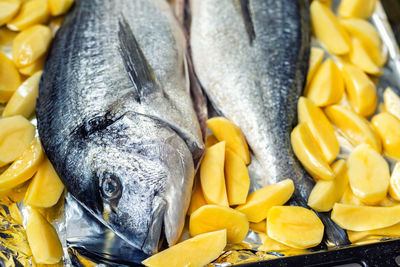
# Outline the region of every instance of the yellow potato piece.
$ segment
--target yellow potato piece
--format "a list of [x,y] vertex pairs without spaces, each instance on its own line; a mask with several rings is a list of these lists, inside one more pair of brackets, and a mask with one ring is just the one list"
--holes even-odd
[[266,220],[263,220],[257,223],[254,223],[250,222],[249,226],[250,230],[251,230],[261,233],[266,233]]
[[375,130],[379,135],[383,145],[383,149],[386,154],[391,157],[398,159],[400,159],[400,121],[395,117],[389,113],[384,112],[374,116],[371,121],[372,124]]
[[[292,248],[271,238],[266,234],[262,233],[259,233],[259,236],[262,242],[262,245],[259,247],[258,248],[259,251],[279,251],[291,249]],[[266,227],[264,230],[265,233],[266,229]]]
[[359,39],[368,52],[371,58],[378,67],[382,67],[385,63],[387,59],[382,53],[381,45],[382,43],[379,34],[373,25],[367,21],[363,19],[359,19],[355,18],[356,19],[343,19],[340,21],[342,26],[347,30],[349,34]]
[[350,186],[349,184],[345,190],[345,191],[340,201],[340,203],[344,204],[361,206],[365,206],[365,205],[359,198],[354,195]]
[[61,259],[63,255],[63,251],[61,243],[59,239],[56,231],[52,225],[46,221],[46,219],[37,211],[31,208],[27,222],[26,229],[27,238],[34,258],[36,263],[45,264],[54,264],[58,263]]
[[400,162],[397,162],[394,167],[391,175],[389,189],[389,193],[392,198],[398,201],[400,201]]
[[358,206],[336,203],[333,208],[331,216],[332,220],[344,229],[348,230],[357,231],[365,231],[388,227],[396,224],[400,222],[400,205],[389,207]]
[[294,128],[291,134],[291,143],[295,154],[304,167],[315,179],[332,180],[334,179],[334,175],[327,161],[323,157],[315,141],[314,140],[307,124],[301,123]]
[[12,42],[18,33],[10,30],[8,28],[4,27],[0,27],[0,51],[4,53],[8,58],[12,60],[11,52]]
[[400,237],[400,223],[395,224],[395,225],[379,229],[372,230],[366,231],[347,231],[348,236],[350,241],[354,243],[363,239],[367,237],[375,236],[386,237]]
[[232,205],[244,204],[246,201],[250,185],[250,180],[247,168],[243,160],[235,153],[229,149],[226,149],[225,160],[225,169],[226,187],[229,204]]
[[73,4],[74,0],[48,0],[48,3],[50,8],[50,12],[52,16],[58,16],[63,14],[66,13],[71,6]]
[[4,118],[0,119],[0,167],[8,164],[15,160],[29,145],[32,141],[35,135],[35,127],[27,120],[21,116],[12,116],[14,117]]
[[201,186],[199,177],[196,175],[194,187],[194,189],[192,193],[190,205],[188,210],[188,214],[189,216],[195,211],[199,208],[207,204],[205,198],[204,198]]
[[340,200],[348,186],[348,177],[346,164],[344,160],[340,160],[331,165],[335,175],[335,179],[331,181],[318,180],[310,194],[308,201],[308,205],[315,210],[321,212],[326,212],[331,210],[334,204]]
[[200,208],[193,213],[190,217],[189,225],[189,229],[191,236],[195,236],[201,234],[218,230],[226,229],[227,233],[227,242],[231,244],[239,243],[244,240],[248,232],[249,228],[249,223],[245,214],[228,207],[224,207],[215,205],[205,205]]
[[250,156],[247,143],[245,138],[240,128],[227,119],[222,117],[213,117],[215,118],[208,119],[206,123],[215,136],[219,141],[226,141],[227,148],[229,148],[244,160],[245,164],[250,164]]
[[363,71],[357,67],[349,64],[345,64],[342,69],[342,73],[344,80],[345,84],[345,88],[350,104],[355,112],[360,115],[364,117],[368,117],[374,113],[377,106],[378,100],[375,85]]
[[20,73],[27,76],[31,76],[37,72],[43,70],[47,55],[46,54],[42,56],[30,65],[29,66],[18,69]]
[[29,186],[25,196],[24,204],[27,205],[37,207],[48,208],[54,206],[58,201],[64,189],[64,186],[49,160],[46,157],[39,167]]
[[308,70],[307,77],[306,87],[308,87],[316,71],[322,62],[322,61],[324,57],[324,50],[320,48],[316,47],[312,47],[310,53],[309,66]]
[[58,16],[60,17],[55,17],[51,19],[48,25],[50,28],[52,33],[53,39],[60,26],[61,28],[62,22],[63,22],[65,17],[63,16]]
[[19,1],[21,0],[0,0],[0,26],[2,26],[13,18],[17,13],[20,7],[21,2]]
[[355,148],[349,156],[347,160],[349,182],[353,192],[361,201],[367,204],[377,204],[385,198],[389,187],[390,177],[389,167],[385,159],[377,152],[368,145],[366,144],[362,144]]
[[284,205],[290,198],[294,191],[294,185],[292,179],[286,179],[275,184],[270,185],[260,189],[248,195],[246,204],[240,205],[235,209],[245,214],[250,222],[258,223],[266,218],[269,210],[274,206]]
[[19,33],[13,41],[12,52],[13,61],[18,68],[26,67],[32,64],[42,56],[46,53],[50,45],[52,38],[51,32],[49,27],[42,25],[35,25]]
[[49,17],[49,12],[47,0],[31,0],[23,3],[23,4],[17,16],[9,22],[8,21],[7,27],[11,30],[16,31],[20,31],[25,29],[35,24],[46,23]]
[[290,206],[275,206],[270,209],[268,213],[267,228],[267,233],[269,237],[277,241],[293,248],[304,249],[316,246],[321,243],[324,232],[324,225],[315,213],[311,210],[302,207]]
[[208,148],[218,143],[218,141],[215,136],[211,134],[212,135],[208,135],[206,138],[206,140],[205,144],[206,148]]
[[221,255],[226,245],[226,238],[227,234],[225,229],[218,231],[202,234],[189,239],[175,245],[152,256],[143,261],[142,264],[149,267],[164,267],[167,262],[169,267],[180,267],[184,266],[197,267],[201,267],[213,261]]
[[320,39],[330,53],[337,55],[341,55],[346,54],[350,52],[350,40],[347,32],[343,29],[338,20],[329,7],[326,6],[318,1],[313,1],[310,6],[311,18],[311,22],[313,31],[318,39]]
[[369,144],[373,148],[380,153],[381,151],[381,143],[379,138],[372,127],[366,119],[357,114],[353,111],[347,108],[343,107],[339,105],[334,105],[328,107],[324,109],[325,113],[330,121],[339,128],[341,132],[348,141],[354,146],[361,144]]
[[370,55],[368,50],[364,47],[360,40],[356,38],[352,38],[351,40],[352,48],[349,55],[350,62],[361,69],[362,70],[369,74],[373,75],[378,76],[382,75],[382,71],[379,67],[372,59]]
[[228,201],[225,184],[224,168],[225,154],[225,140],[212,146],[207,149],[201,164],[200,169],[200,176],[202,191],[207,203],[211,204],[215,204],[223,206],[229,206]]
[[38,94],[39,84],[42,73],[41,71],[35,74],[22,83],[17,90],[13,95],[7,104],[3,112],[3,117],[7,117],[17,115],[21,115],[27,118],[34,112],[36,105],[36,101]]
[[0,175],[0,189],[7,189],[12,188],[23,183],[28,180],[34,175],[44,156],[41,144],[39,139],[35,138],[25,151],[15,160],[7,170]]
[[20,75],[14,64],[4,53],[0,52],[0,103],[4,103],[8,101],[21,83]]
[[386,88],[383,95],[385,111],[391,114],[400,120],[400,97],[389,87],[387,88]]
[[312,135],[319,148],[324,159],[329,163],[333,162],[333,161],[337,156],[339,152],[339,144],[331,124],[321,109],[315,105],[312,101],[304,97],[300,97],[298,104],[298,117],[299,123],[307,123],[307,124]]
[[311,100],[318,106],[325,106],[337,103],[341,100],[344,92],[344,84],[341,72],[336,65],[332,60],[328,58],[322,64],[317,70],[313,78],[310,83],[308,88],[305,89],[304,95]]
[[376,0],[341,0],[340,4],[338,8],[338,13],[340,17],[347,18],[361,18],[366,19],[370,17],[374,11],[375,9],[376,4]]

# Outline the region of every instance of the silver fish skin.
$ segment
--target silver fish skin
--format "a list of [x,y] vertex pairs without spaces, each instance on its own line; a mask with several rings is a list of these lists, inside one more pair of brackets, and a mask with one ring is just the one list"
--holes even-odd
[[[287,178],[293,179],[296,188],[291,204],[306,206],[306,201],[313,187],[314,183],[296,158],[291,147],[290,133],[297,122],[297,102],[303,88],[307,71],[310,45],[309,14],[307,1],[301,0],[191,0],[191,17],[190,39],[192,58],[196,74],[208,97],[216,110],[239,126],[245,135],[255,159],[262,168],[260,181],[251,181],[259,187],[278,182]],[[330,219],[328,214],[318,214],[325,224],[328,241],[336,245],[348,243],[346,233]]]
[[69,192],[97,218],[131,245],[147,254],[154,254],[158,249],[160,237],[165,235],[167,241],[171,245],[177,242],[184,224],[185,215],[189,204],[195,168],[203,153],[204,146],[200,129],[190,97],[186,53],[186,39],[166,0],[77,0],[74,8],[66,18],[56,36],[49,55],[41,81],[36,111],[40,138],[46,153]]

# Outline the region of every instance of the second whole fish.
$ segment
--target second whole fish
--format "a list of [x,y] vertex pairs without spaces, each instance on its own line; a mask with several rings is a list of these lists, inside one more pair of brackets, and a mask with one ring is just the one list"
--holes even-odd
[[[190,40],[193,63],[197,77],[216,110],[239,126],[245,135],[249,145],[261,169],[262,176],[259,182],[261,187],[288,178],[293,179],[296,187],[291,204],[304,206],[315,182],[307,173],[296,158],[291,147],[290,133],[297,122],[296,108],[298,99],[302,92],[307,72],[310,46],[310,34],[308,1],[302,0],[217,0],[191,0],[191,17]],[[346,232],[330,219],[329,214],[318,213],[324,223],[328,242],[337,245],[348,244]]]

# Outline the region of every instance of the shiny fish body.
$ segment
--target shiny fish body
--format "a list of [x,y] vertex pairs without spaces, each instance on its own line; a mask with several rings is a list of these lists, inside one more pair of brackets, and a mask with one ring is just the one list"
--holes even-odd
[[[296,105],[303,88],[308,66],[310,43],[308,3],[302,0],[286,0],[282,1],[268,0],[191,0],[191,16],[190,41],[195,72],[214,107],[223,115],[230,119],[241,128],[255,157],[261,168],[262,177],[256,181],[252,181],[252,185],[263,186],[288,178],[294,179],[296,187],[292,204],[306,206],[306,202],[314,184],[312,179],[301,166],[293,152],[290,141],[290,133],[297,122]],[[348,242],[345,232],[330,220],[328,214],[319,214],[325,224],[328,240],[335,244],[343,244]]]
[[70,193],[101,221],[131,245],[147,254],[152,254],[157,251],[160,238],[164,234],[170,246],[177,241],[183,227],[185,214],[189,204],[195,167],[202,155],[204,147],[198,122],[191,102],[185,54],[186,45],[184,36],[169,7],[165,0],[137,0],[133,1],[115,0],[77,0],[74,9],[66,18],[53,43],[41,82],[37,107],[38,129],[45,151]]

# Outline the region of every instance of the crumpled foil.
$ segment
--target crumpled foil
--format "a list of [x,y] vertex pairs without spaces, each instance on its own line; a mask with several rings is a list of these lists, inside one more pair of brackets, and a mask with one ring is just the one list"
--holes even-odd
[[[39,210],[56,229],[64,249],[64,256],[62,262],[52,266],[82,266],[86,267],[99,266],[132,266],[145,259],[146,255],[127,244],[109,229],[97,220],[77,201],[70,194],[66,193],[55,206],[51,208]],[[0,191],[0,266],[39,266],[33,260],[24,228],[29,208],[23,205],[23,199],[28,183],[26,183],[9,191]],[[389,86],[400,96],[400,56],[399,49],[389,23],[380,2],[378,2],[375,12],[370,20],[375,26],[380,34],[389,57],[388,62],[384,68],[384,73],[377,82],[377,91],[379,99],[379,104],[383,102],[383,91]],[[306,250],[293,249],[282,251],[265,251],[261,248],[262,242],[259,234],[250,230],[245,240],[240,244],[227,246],[225,252],[208,266],[226,267],[234,265],[308,253],[312,251]],[[249,168],[251,179],[251,192],[261,187],[257,178],[257,162],[253,161]],[[341,149],[339,157],[345,159],[353,147],[337,132]],[[387,238],[375,236],[362,240],[359,244],[373,243]],[[182,234],[181,241],[190,237],[187,228]],[[333,0],[332,5],[334,9],[338,7],[339,0]],[[392,170],[394,164],[393,160],[387,158]],[[319,46],[318,42],[313,39],[313,45]],[[32,124],[36,125],[36,121],[32,120]]]

